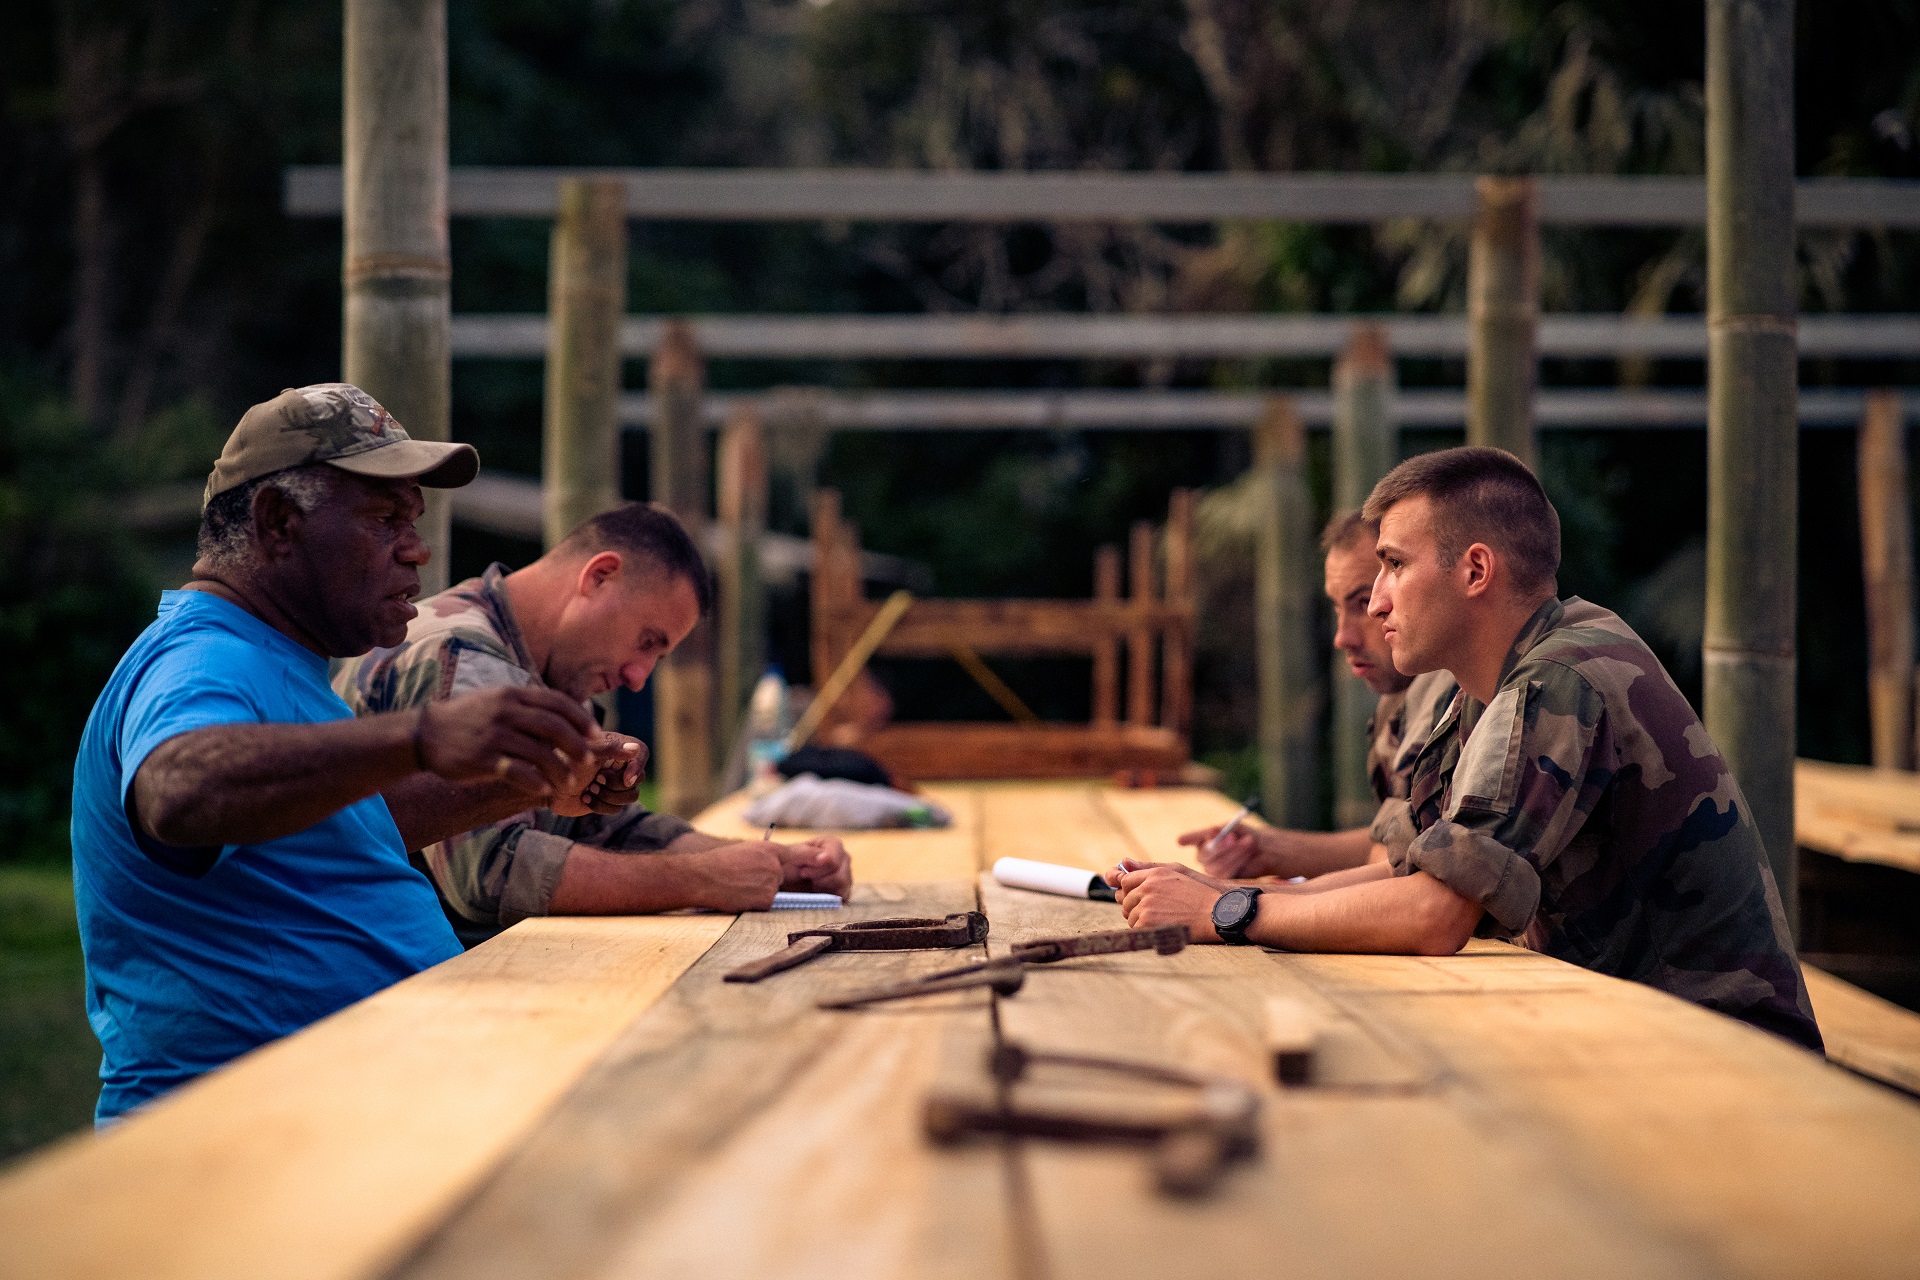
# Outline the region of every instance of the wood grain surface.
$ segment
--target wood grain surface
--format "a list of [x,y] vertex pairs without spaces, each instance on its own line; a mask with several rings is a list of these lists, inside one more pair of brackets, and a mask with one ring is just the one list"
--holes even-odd
[[1849,1069],[1920,1095],[1920,1015],[1880,998],[1812,966],[1802,967],[1829,1058]]
[[725,916],[673,916],[636,919],[547,918],[525,921],[477,948],[237,1061],[102,1132],[71,1140],[0,1180],[0,1277],[343,1277],[376,1274],[414,1244],[549,1110],[626,1025],[670,986],[733,922]]

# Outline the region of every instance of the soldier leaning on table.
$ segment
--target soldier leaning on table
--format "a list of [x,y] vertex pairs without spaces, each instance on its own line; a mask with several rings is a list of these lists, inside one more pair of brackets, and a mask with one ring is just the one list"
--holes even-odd
[[1595,971],[1651,985],[1818,1051],[1822,1043],[1763,847],[1728,764],[1650,650],[1618,616],[1577,598],[1555,599],[1559,520],[1533,474],[1509,453],[1470,446],[1423,455],[1398,466],[1373,490],[1363,514],[1379,522],[1379,573],[1369,610],[1384,620],[1396,667],[1404,671],[1448,670],[1462,687],[1415,761],[1409,805],[1415,836],[1388,864],[1348,873],[1366,880],[1317,891],[1317,881],[1263,893],[1169,866],[1139,867],[1118,875],[1123,909],[1134,927],[1187,922],[1198,937],[1310,951],[1452,954],[1475,934],[1506,938]]
[[[510,573],[501,564],[422,603],[404,642],[336,665],[333,688],[361,715],[426,706],[479,688],[551,688],[579,702],[619,687],[641,690],[656,665],[684,639],[713,604],[711,578],[691,539],[671,513],[644,503],[630,503],[587,520],[536,562]],[[470,945],[526,917],[553,914],[627,914],[695,907],[734,910],[765,909],[781,887],[845,894],[852,883],[848,858],[838,839],[827,837],[790,845],[709,837],[677,818],[644,810],[628,791],[616,812],[576,817],[534,808],[440,841],[424,850],[424,860],[456,932]]]
[[610,765],[624,777],[623,745],[569,700],[537,687],[476,693],[435,709],[356,720],[328,687],[326,661],[403,637],[428,549],[413,526],[422,509],[421,486],[460,487],[478,472],[471,446],[412,440],[379,404],[350,384],[321,384],[288,391],[247,411],[228,441],[206,485],[198,560],[184,589],[163,594],[156,619],[128,649],[93,708],[75,761],[72,830],[75,900],[85,955],[87,1016],[104,1049],[97,1119],[104,1123],[246,1052],[460,952],[425,879],[408,866],[407,849],[546,797],[569,796],[585,811],[585,793]]
[[1404,849],[1413,836],[1407,805],[1415,757],[1457,690],[1451,676],[1442,670],[1408,678],[1394,666],[1381,621],[1366,611],[1378,565],[1375,555],[1376,527],[1353,510],[1332,518],[1320,538],[1325,555],[1325,590],[1336,616],[1335,647],[1346,657],[1350,671],[1379,697],[1368,727],[1367,774],[1378,811],[1370,826],[1332,833],[1241,826],[1214,847],[1219,824],[1182,835],[1178,843],[1199,846],[1202,868],[1222,879],[1334,875],[1375,862],[1383,862],[1397,849]]

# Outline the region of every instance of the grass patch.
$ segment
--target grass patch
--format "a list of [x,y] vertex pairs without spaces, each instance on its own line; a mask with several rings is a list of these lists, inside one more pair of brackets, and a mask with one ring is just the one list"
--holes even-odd
[[61,866],[0,865],[0,1160],[6,1160],[89,1125],[98,1091],[99,1047],[85,1016],[83,959],[74,911],[71,875]]

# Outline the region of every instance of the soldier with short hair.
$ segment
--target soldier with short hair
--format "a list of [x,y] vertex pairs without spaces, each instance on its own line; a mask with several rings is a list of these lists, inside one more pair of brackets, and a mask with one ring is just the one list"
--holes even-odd
[[1211,874],[1225,879],[1330,875],[1386,859],[1396,847],[1403,848],[1413,834],[1406,816],[1415,755],[1455,692],[1453,680],[1442,671],[1409,678],[1395,667],[1379,620],[1367,614],[1367,606],[1378,564],[1374,553],[1377,528],[1357,511],[1337,512],[1322,533],[1325,591],[1336,615],[1335,646],[1345,657],[1350,672],[1379,697],[1368,727],[1367,775],[1378,811],[1370,825],[1337,832],[1303,831],[1241,825],[1216,844],[1219,824],[1181,835],[1178,843],[1198,847],[1201,864]]
[[1462,688],[1415,760],[1409,807],[1414,837],[1389,863],[1363,870],[1367,881],[1314,892],[1314,881],[1282,892],[1227,886],[1184,868],[1135,866],[1114,877],[1133,927],[1186,922],[1198,937],[1308,951],[1452,954],[1475,934],[1507,938],[1598,972],[1645,983],[1820,1052],[1822,1041],[1760,838],[1726,761],[1652,652],[1618,616],[1577,598],[1555,598],[1560,545],[1558,516],[1531,471],[1503,450],[1469,447],[1423,455],[1400,465],[1375,487],[1363,514],[1379,522],[1379,571],[1371,601],[1402,671],[1449,670]]
[[[615,689],[641,690],[654,669],[713,607],[712,579],[685,528],[666,510],[644,503],[628,503],[588,519],[533,563],[511,573],[500,564],[423,602],[402,643],[336,665],[332,683],[339,696],[361,716],[431,706],[473,689],[550,688],[579,703]],[[851,885],[850,862],[839,840],[829,836],[791,844],[707,836],[677,817],[645,810],[631,788],[597,791],[593,808],[535,807],[440,840],[416,855],[440,892],[443,907],[463,942],[471,945],[529,916],[640,913],[694,907],[736,911],[766,909],[780,887],[845,894]]]

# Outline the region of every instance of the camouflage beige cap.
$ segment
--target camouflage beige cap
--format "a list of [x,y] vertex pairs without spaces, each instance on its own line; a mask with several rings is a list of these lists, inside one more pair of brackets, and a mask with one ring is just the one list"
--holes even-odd
[[472,482],[479,470],[479,454],[468,444],[413,440],[385,408],[359,388],[347,383],[326,383],[285,390],[273,399],[248,409],[231,435],[209,477],[203,496],[203,505],[222,492],[285,468],[322,462],[359,475],[382,478],[414,478],[427,487],[458,488]]

